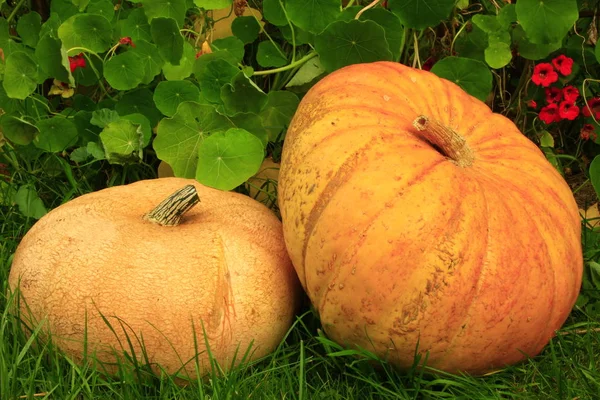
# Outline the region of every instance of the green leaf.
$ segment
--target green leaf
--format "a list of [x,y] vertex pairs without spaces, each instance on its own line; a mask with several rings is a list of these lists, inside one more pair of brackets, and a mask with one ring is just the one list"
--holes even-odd
[[96,110],[92,112],[92,116],[90,120],[90,123],[101,128],[105,128],[109,124],[120,119],[119,113],[113,110],[106,108],[101,108],[103,109]]
[[518,20],[516,12],[516,4],[506,4],[499,10],[497,18],[501,26],[508,28],[513,22],[517,22]]
[[56,13],[60,19],[60,20],[65,21],[74,15],[78,13],[78,9],[71,0],[53,0],[48,2],[50,9],[51,13]]
[[600,196],[600,154],[593,159],[590,165],[589,170],[589,174],[590,180],[595,190],[597,195]]
[[114,88],[118,90],[127,90],[135,88],[141,83],[145,76],[145,69],[140,67],[140,61],[138,56],[134,52],[128,51],[114,56],[105,63],[104,75],[108,83]]
[[36,63],[27,53],[18,51],[10,54],[6,59],[3,86],[8,96],[12,98],[20,99],[24,99],[37,89],[38,67]]
[[518,51],[519,55],[526,59],[533,60],[541,60],[560,48],[562,45],[562,41],[559,41],[553,44],[535,44],[530,41],[522,27],[518,24],[513,30],[513,41],[515,44]]
[[175,115],[171,118],[165,118],[158,124],[156,137],[153,142],[153,146],[159,159],[168,163],[173,169],[175,176],[189,178],[195,177],[198,159],[198,146],[204,139],[214,132],[228,130],[231,126],[231,122],[225,117],[219,114],[213,106],[203,105],[193,102],[185,102],[180,105]]
[[291,33],[292,32],[291,27],[287,25],[279,28],[279,29],[283,36],[286,41],[291,44],[295,42],[296,46],[304,44],[312,43],[314,40],[314,34],[307,32],[296,26],[294,26],[294,35],[293,39]]
[[154,101],[158,109],[166,116],[173,116],[176,112],[179,105],[180,104],[186,101],[193,101],[197,102],[199,100],[200,90],[192,83],[189,81],[182,80],[178,81],[162,81],[157,86],[154,93]]
[[150,22],[151,26],[154,19],[173,19],[173,20],[178,28],[183,27],[187,8],[186,0],[144,0],[143,5],[145,14]]
[[190,76],[192,73],[195,61],[195,50],[193,46],[188,42],[184,42],[184,48],[183,55],[180,61],[179,65],[174,65],[168,62],[164,63],[162,70],[164,75],[167,80],[182,80]]
[[114,6],[111,0],[92,0],[87,8],[86,12],[90,14],[95,14],[100,15],[104,17],[110,21],[114,18],[114,12],[115,14]]
[[4,115],[11,114],[20,109],[22,102],[21,100],[15,99],[8,96],[3,86],[4,85],[0,85],[0,109],[4,110]]
[[222,9],[231,6],[232,2],[232,0],[194,0],[194,4],[197,6],[206,10]]
[[479,61],[467,58],[450,56],[441,60],[434,65],[431,72],[439,76],[455,83],[468,93],[473,96],[483,101],[487,98],[492,88],[492,75],[488,67],[483,63]]
[[80,12],[84,11],[90,2],[90,0],[71,0],[72,3],[77,7]]
[[39,67],[44,73],[46,75],[56,79],[62,82],[68,82],[70,77],[68,70],[63,63],[63,56],[61,53],[61,42],[53,37],[49,33],[40,39],[35,50],[35,54]]
[[126,22],[122,27],[121,32],[121,37],[130,37],[137,46],[138,40],[152,41],[151,29],[146,16],[144,12],[144,8],[135,8],[128,16]]
[[238,38],[245,44],[251,43],[257,39],[260,31],[261,27],[259,23],[254,16],[242,16],[234,19],[231,24],[231,29],[233,34]]
[[101,145],[95,142],[89,142],[86,147],[87,152],[95,159],[98,160],[102,160],[106,159],[106,155],[104,150],[101,146]]
[[600,62],[600,44],[597,43],[595,47],[595,56],[597,61]]
[[141,88],[139,89],[125,93],[115,106],[115,108],[119,115],[125,115],[139,113],[147,117],[150,121],[152,127],[156,126],[162,117],[161,112],[156,107],[153,98],[153,92],[145,88]]
[[259,43],[258,48],[257,54],[256,58],[259,65],[263,67],[280,67],[286,65],[288,61],[285,55],[281,49],[276,43],[267,40]]
[[213,134],[201,143],[198,150],[199,158],[197,171],[195,176],[198,181],[207,186],[222,190],[231,190],[240,185],[256,173],[259,169],[264,157],[264,150],[261,141],[250,133],[242,129],[233,128],[226,131]]
[[137,47],[127,50],[136,55],[139,60],[139,64],[138,68],[143,69],[144,74],[141,83],[146,84],[150,84],[161,71],[165,62],[160,56],[157,49],[153,44],[146,41],[147,40],[140,39],[135,43]]
[[20,187],[14,197],[14,201],[18,206],[20,212],[25,216],[30,218],[39,219],[45,215],[47,211],[41,199],[40,199],[34,186],[29,184]]
[[67,48],[70,55],[81,53],[81,48],[71,51],[68,50],[75,47],[83,47],[97,53],[101,53],[109,49],[112,44],[112,28],[110,22],[103,16],[92,14],[79,14],[70,18],[59,27],[58,34],[65,48]]
[[39,35],[41,28],[41,16],[37,12],[33,11],[20,17],[17,24],[17,31],[22,40],[22,43],[30,47],[35,47],[39,40]]
[[276,26],[284,26],[288,25],[288,20],[287,20],[283,6],[283,0],[263,0],[263,10],[264,18],[272,24]]
[[49,152],[60,152],[64,150],[68,147],[76,143],[78,134],[77,128],[73,121],[62,117],[54,117],[37,121],[36,126],[40,133],[35,137],[34,142],[35,146]]
[[149,121],[147,117],[142,114],[138,113],[133,113],[135,114],[131,114],[123,116],[121,118],[129,121],[136,125],[136,129],[139,125],[142,133],[142,146],[145,147],[149,144],[152,136],[152,129]]
[[240,112],[248,112],[258,114],[267,102],[267,95],[261,90],[241,71],[232,79],[231,83],[224,85],[221,89],[221,98],[224,104],[225,110],[228,115],[234,115]]
[[9,115],[3,115],[0,121],[0,127],[5,138],[11,141],[12,143],[25,146],[31,143],[38,132],[38,129],[33,125],[22,119]]
[[69,156],[70,160],[76,163],[81,163],[87,160],[90,156],[90,155],[87,150],[86,147],[79,147],[72,151],[70,155]]
[[535,44],[551,44],[559,42],[563,39],[579,17],[579,12],[576,0],[519,0],[516,4],[516,14],[520,24],[523,28],[531,42]]
[[490,67],[498,69],[503,67],[509,64],[512,59],[512,53],[509,45],[501,42],[497,42],[489,45],[485,52],[485,60]]
[[470,58],[481,61],[485,61],[485,51],[488,46],[488,36],[482,29],[475,25],[472,25],[472,29],[469,33],[464,31],[457,38],[455,42],[455,50],[460,57],[466,58]]
[[392,54],[385,39],[385,32],[383,28],[373,21],[361,21],[353,20],[348,22],[342,21],[331,22],[322,33],[316,36],[314,45],[316,50],[319,54],[322,66],[329,72],[333,71],[348,65],[360,63],[364,63],[385,60],[392,60]]
[[416,29],[423,29],[436,26],[443,20],[448,18],[455,4],[455,0],[388,0],[388,8],[399,17],[400,20],[406,27]]
[[302,65],[300,68],[286,86],[286,87],[290,87],[299,86],[310,83],[317,78],[323,76],[326,72],[322,66],[320,61],[320,57],[314,57]]
[[375,22],[383,28],[385,32],[385,37],[393,56],[393,60],[399,60],[401,47],[404,30],[399,18],[394,14],[380,7],[366,10],[360,17],[359,20],[362,21],[369,20]]
[[314,34],[319,34],[328,26],[330,22],[335,20],[341,12],[339,0],[285,0],[285,7],[289,19],[296,25],[304,30]]
[[241,71],[238,68],[223,59],[213,59],[207,63],[203,63],[195,74],[198,83],[202,89],[203,96],[209,101],[215,103],[220,103],[221,87],[231,82],[233,78]]
[[542,134],[540,137],[540,145],[543,147],[549,147],[553,148],[555,143],[554,144],[554,139],[552,135],[547,131],[543,130]]
[[142,158],[143,152],[143,133],[141,127],[136,125],[130,121],[125,119],[112,122],[105,127],[100,134],[100,138],[104,147],[107,160],[112,164],[126,164],[133,161],[137,161]]
[[183,46],[184,40],[174,19],[158,17],[151,20],[151,32],[154,42],[158,48],[159,53],[165,61],[169,62],[174,65],[179,65],[181,59],[183,55]]
[[268,95],[268,100],[266,105],[260,114],[264,126],[267,130],[270,141],[276,141],[280,133],[289,126],[290,121],[295,113],[299,103],[299,99],[295,94],[288,91],[271,91]]
[[[95,71],[97,71],[101,79],[103,77],[104,69],[104,64],[102,60],[95,57],[85,57],[87,66],[84,68],[77,68],[73,74],[76,83],[80,84],[84,86],[90,86],[98,83],[98,77]],[[95,68],[90,68],[90,62]]]
[[268,134],[266,130],[263,126],[262,120],[259,115],[252,113],[240,113],[228,118],[232,125],[232,127],[239,128],[243,129],[249,132],[261,140],[263,147],[266,147],[268,140]]
[[490,15],[477,14],[472,17],[472,22],[486,33],[490,33],[495,32],[502,29],[502,27],[499,22],[496,16]]
[[241,63],[244,56],[245,51],[243,42],[235,36],[230,36],[228,37],[214,40],[210,46],[213,51],[227,51],[237,59],[237,62]]
[[44,37],[47,34],[51,34],[54,38],[58,38],[58,30],[62,22],[59,16],[55,13],[51,13],[51,17],[42,24],[41,29],[39,35],[40,38]]

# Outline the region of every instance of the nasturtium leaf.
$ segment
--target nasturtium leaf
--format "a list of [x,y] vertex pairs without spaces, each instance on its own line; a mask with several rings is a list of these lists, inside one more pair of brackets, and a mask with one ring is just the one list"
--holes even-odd
[[173,19],[176,24],[179,28],[183,27],[187,8],[187,0],[144,0],[143,5],[144,11],[151,25],[153,20],[157,18],[166,19]]
[[33,11],[20,17],[17,24],[17,32],[22,39],[22,43],[30,47],[35,47],[39,40],[39,35],[41,28],[41,16],[37,12]]
[[206,10],[210,10],[221,9],[231,6],[233,0],[193,0],[195,5],[200,8],[202,8]]
[[400,21],[407,27],[415,29],[424,29],[430,27],[436,26],[443,20],[449,16],[455,4],[455,0],[388,0],[388,8],[399,17]]
[[174,117],[162,119],[157,128],[157,134],[153,142],[153,146],[159,159],[168,163],[172,168],[176,177],[194,178],[198,160],[198,146],[204,139],[214,132],[228,130],[231,126],[231,122],[224,116],[217,113],[216,109],[212,106],[199,104],[194,102],[181,103]]
[[472,17],[472,22],[482,30],[487,33],[495,32],[502,29],[502,27],[498,20],[496,16],[490,15],[477,14]]
[[393,56],[385,39],[385,32],[383,28],[373,21],[362,21],[352,20],[347,22],[343,21],[332,22],[322,33],[316,36],[314,46],[320,57],[320,61],[325,69],[330,72],[351,64],[371,62],[383,60],[391,61]]
[[72,105],[75,110],[82,111],[89,111],[91,112],[97,109],[96,103],[89,97],[85,95],[77,93],[72,97],[73,101]]
[[152,20],[150,25],[152,37],[158,49],[159,53],[165,61],[169,62],[174,65],[179,65],[181,59],[183,55],[183,48],[184,40],[174,19],[170,18],[157,17]]
[[393,56],[393,60],[399,60],[402,42],[402,38],[404,34],[404,29],[397,15],[381,7],[369,9],[362,13],[359,19],[361,21],[369,20],[375,22],[383,28],[385,32],[385,37]]
[[16,99],[9,97],[4,88],[3,85],[0,85],[0,108],[4,111],[3,115],[12,114],[20,108],[22,103],[21,100]]
[[590,180],[594,188],[597,195],[600,196],[600,157],[598,154],[592,161],[589,168],[589,172]]
[[150,142],[152,135],[152,129],[149,121],[147,117],[142,114],[138,113],[133,113],[135,114],[131,114],[120,117],[131,122],[135,125],[138,125],[141,130],[142,134],[142,147],[146,147]]
[[516,12],[516,8],[515,4],[505,4],[499,11],[497,17],[499,24],[504,27],[507,28],[514,22],[518,20]]
[[125,119],[112,122],[105,127],[100,134],[100,138],[104,148],[107,160],[112,164],[125,164],[131,162],[137,161],[142,158],[143,150],[143,133],[141,127]]
[[562,46],[562,41],[559,41],[553,44],[535,44],[530,41],[522,27],[518,24],[513,30],[512,38],[515,45],[520,56],[526,59],[537,61],[543,59]]
[[43,202],[38,195],[34,185],[28,184],[20,187],[14,197],[14,201],[23,215],[30,218],[39,219],[47,214],[47,210]]
[[284,0],[263,0],[263,10],[264,18],[272,24],[276,26],[283,26],[288,25],[288,20],[287,20],[283,6]]
[[80,147],[75,149],[74,149],[69,156],[70,160],[76,163],[81,163],[87,160],[90,156],[90,155],[87,150],[86,147]]
[[[92,57],[88,56],[85,56],[86,64],[86,68],[78,68],[74,71],[72,75],[76,83],[80,84],[84,86],[90,86],[97,83],[99,79],[99,77],[102,78],[104,71],[104,64],[102,60],[96,57]],[[93,68],[89,65],[91,64],[95,67]]]
[[238,64],[238,62],[234,56],[230,53],[226,51],[216,51],[214,52],[201,55],[194,63],[193,72],[197,79],[203,74],[205,68],[208,63],[214,60],[219,59],[223,60],[234,66]]
[[279,28],[279,29],[283,36],[286,41],[291,44],[295,44],[297,46],[304,44],[312,43],[314,39],[314,34],[308,32],[296,26],[293,27],[294,32],[294,36],[292,38],[292,28],[288,25],[287,25]]
[[108,83],[114,88],[118,90],[127,90],[135,88],[141,83],[145,76],[145,72],[144,68],[140,68],[140,61],[137,55],[131,51],[127,51],[114,56],[105,63],[105,67],[104,74]]
[[141,39],[135,42],[136,46],[127,51],[136,55],[139,59],[139,64],[138,68],[143,69],[144,75],[142,81],[143,84],[149,84],[161,71],[164,64],[164,60],[160,56],[155,45],[146,41],[146,40]]
[[294,93],[287,91],[271,91],[268,95],[268,99],[267,103],[261,112],[260,116],[263,122],[263,126],[267,129],[270,141],[276,141],[280,133],[285,129],[286,129],[295,113],[299,103],[299,99]]
[[110,21],[113,19],[115,11],[114,6],[111,0],[92,0],[88,6],[86,10],[87,13],[100,15],[104,17]]
[[155,90],[153,98],[158,109],[166,116],[173,116],[176,112],[179,105],[180,104],[186,101],[199,101],[200,91],[192,82],[184,80],[179,81],[163,81],[158,84]]
[[106,159],[106,155],[104,150],[100,143],[94,142],[90,142],[88,143],[87,144],[86,149],[90,155],[92,155],[93,158],[97,160],[102,160]]
[[103,109],[96,110],[92,112],[92,116],[90,120],[91,124],[101,128],[105,128],[109,124],[120,119],[118,112],[114,110],[106,108],[101,108]]
[[238,68],[223,59],[213,59],[213,60],[201,65],[198,71],[196,71],[195,76],[199,84],[204,97],[204,98],[213,103],[219,103],[221,100],[220,96],[221,92],[221,87],[231,82],[234,76],[236,76],[240,71]]
[[90,0],[71,0],[72,3],[77,7],[80,12],[84,11],[90,2]]
[[[28,97],[24,100],[23,104],[25,111],[25,115],[36,120],[46,117],[49,113],[50,108],[48,99],[40,94],[34,93]],[[63,112],[67,111],[66,108]]]
[[543,147],[554,147],[554,140],[553,136],[547,131],[545,129],[540,137],[540,145]]
[[4,18],[0,18],[0,46],[5,47],[6,44],[10,38],[8,21]]
[[451,56],[438,61],[430,71],[439,76],[455,83],[468,93],[473,96],[483,101],[487,98],[492,88],[492,74],[487,66],[483,63],[473,59]]
[[469,32],[464,31],[455,39],[455,50],[458,56],[465,58],[470,58],[481,61],[485,61],[485,51],[488,46],[488,36],[482,29],[475,25],[472,25],[472,30]]
[[[71,18],[72,22],[73,36],[67,36],[68,40],[63,38],[61,34],[62,25],[59,29],[59,36],[63,42],[63,45],[68,49],[75,47],[84,47],[94,52],[101,53],[109,49],[112,44],[112,27],[109,21],[103,16],[92,14],[79,14]],[[81,50],[76,51],[81,53]]]
[[69,70],[66,69],[62,62],[61,47],[61,42],[48,33],[40,39],[35,49],[35,54],[39,67],[45,74],[62,82],[69,82]]
[[485,60],[488,65],[493,68],[498,69],[503,67],[510,63],[512,59],[512,53],[509,45],[500,41],[495,43],[491,43],[485,51]]
[[78,134],[77,127],[73,121],[63,117],[58,116],[40,120],[35,124],[40,133],[34,138],[33,142],[35,146],[49,152],[59,152],[76,143]]
[[24,99],[36,90],[37,86],[38,70],[38,64],[25,52],[13,52],[6,59],[3,86],[8,96],[12,98],[20,99]]
[[232,128],[224,132],[218,132],[205,139],[198,147],[199,159],[195,178],[201,183],[207,186],[222,190],[231,190],[240,185],[256,173],[259,169],[264,157],[264,150],[261,141],[256,137],[243,129]]
[[55,13],[51,13],[50,17],[42,24],[39,34],[40,39],[49,33],[52,34],[53,37],[58,38],[58,30],[62,22],[59,16]]
[[5,138],[6,138],[15,144],[22,145],[27,145],[31,143],[38,132],[36,126],[26,121],[11,115],[3,115],[0,121],[0,127]]
[[164,75],[167,80],[182,80],[190,76],[192,73],[195,61],[196,60],[195,55],[196,53],[194,47],[188,42],[184,42],[183,55],[178,65],[174,65],[168,62],[165,62],[162,67],[162,71]]
[[244,44],[240,39],[235,36],[229,36],[229,37],[217,39],[212,42],[210,46],[213,51],[227,51],[237,59],[237,62],[241,62],[244,56],[245,51]]
[[221,98],[223,102],[225,111],[229,115],[234,115],[240,112],[248,112],[258,114],[267,102],[267,95],[261,90],[241,71],[232,79],[231,83],[224,85],[221,89]]
[[302,86],[309,83],[327,73],[326,72],[321,63],[319,57],[313,57],[302,65],[295,74],[292,78],[287,84],[286,87]]
[[265,148],[269,140],[267,130],[263,127],[263,123],[259,115],[252,113],[239,113],[231,117],[227,117],[232,124],[232,127],[240,128],[245,130],[249,132],[255,136],[260,139]]
[[121,33],[121,37],[130,37],[136,45],[139,40],[152,41],[150,25],[144,11],[144,6],[131,11],[127,18],[126,23],[122,26]]
[[141,88],[124,94],[122,98],[115,104],[115,109],[119,115],[125,115],[137,113],[145,115],[150,121],[152,127],[156,126],[162,117],[162,115],[155,105],[153,98],[153,92],[145,88]]
[[523,28],[531,42],[535,44],[551,44],[556,43],[562,40],[579,17],[578,5],[576,0],[519,0],[516,4],[516,13],[519,23]]
[[233,34],[245,44],[251,43],[257,39],[260,31],[261,27],[259,23],[254,16],[242,16],[234,19],[231,24],[231,29]]
[[73,3],[71,0],[53,0],[48,2],[50,6],[50,11],[57,14],[61,21],[65,21],[71,17],[79,12],[78,8]]
[[92,112],[90,111],[78,111],[73,118],[73,122],[75,123],[78,133],[78,145],[83,146],[87,145],[91,141],[97,141],[101,129],[91,124]]
[[314,34],[319,34],[329,23],[337,18],[341,11],[339,0],[285,0],[285,8],[289,19],[296,25],[304,30]]
[[256,57],[258,64],[262,67],[280,67],[286,65],[288,61],[285,54],[281,48],[275,43],[268,40],[259,43]]

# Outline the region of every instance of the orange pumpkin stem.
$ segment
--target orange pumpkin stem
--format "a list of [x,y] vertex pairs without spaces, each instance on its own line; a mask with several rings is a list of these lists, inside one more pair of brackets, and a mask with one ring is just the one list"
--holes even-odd
[[420,131],[427,141],[438,148],[442,154],[450,159],[458,165],[462,167],[467,167],[472,165],[475,159],[473,151],[468,145],[465,139],[459,134],[452,129],[436,120],[431,119],[424,115],[421,115],[413,121],[413,126]]
[[164,226],[177,226],[180,222],[184,214],[201,201],[194,185],[186,185],[186,186],[178,190],[164,200],[151,211],[143,217],[146,220]]

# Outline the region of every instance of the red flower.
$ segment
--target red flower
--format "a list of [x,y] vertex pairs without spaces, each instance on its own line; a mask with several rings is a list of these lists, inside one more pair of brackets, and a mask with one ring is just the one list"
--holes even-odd
[[552,60],[552,63],[557,70],[563,75],[566,76],[570,74],[571,74],[572,70],[573,63],[573,59],[568,57],[564,55],[560,55],[558,56]]
[[119,40],[119,44],[124,45],[130,45],[131,47],[135,47],[135,45],[132,40],[131,37],[124,37]]
[[536,85],[540,85],[544,87],[547,87],[558,80],[558,75],[550,63],[541,63],[535,66],[533,75],[532,80]]
[[86,67],[85,57],[84,59],[83,53],[81,53],[73,57],[68,57],[71,73],[72,73],[79,67],[83,68]]
[[589,124],[585,124],[580,131],[580,138],[584,140],[588,140],[593,134],[595,137],[595,129],[593,125]]
[[562,100],[563,94],[563,93],[560,88],[554,87],[550,87],[545,89],[546,100],[548,104],[554,103],[558,103]]
[[556,103],[552,103],[542,108],[539,114],[540,119],[547,124],[560,121],[561,118],[559,114],[559,108]]
[[582,112],[585,117],[590,117],[593,111],[594,116],[596,119],[600,119],[600,97],[594,97],[596,98],[589,99],[587,104],[588,105],[583,108]]
[[536,101],[532,99],[527,102],[527,106],[530,108],[536,109],[537,107],[537,103]]
[[566,101],[564,101],[560,103],[559,108],[559,114],[560,118],[561,118],[573,121],[579,114],[580,110],[578,106],[577,106],[573,103]]
[[564,100],[567,101],[574,103],[578,98],[579,96],[579,91],[576,87],[572,86],[567,86],[563,88],[562,93]]

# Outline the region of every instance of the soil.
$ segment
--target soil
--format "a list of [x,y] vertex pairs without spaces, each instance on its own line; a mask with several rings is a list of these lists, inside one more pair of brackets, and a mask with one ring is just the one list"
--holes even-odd
[[599,201],[599,199],[590,181],[586,182],[587,178],[584,173],[579,173],[571,175],[565,177],[568,184],[573,191],[579,189],[574,195],[576,201],[579,207],[580,208],[585,210],[591,205]]

